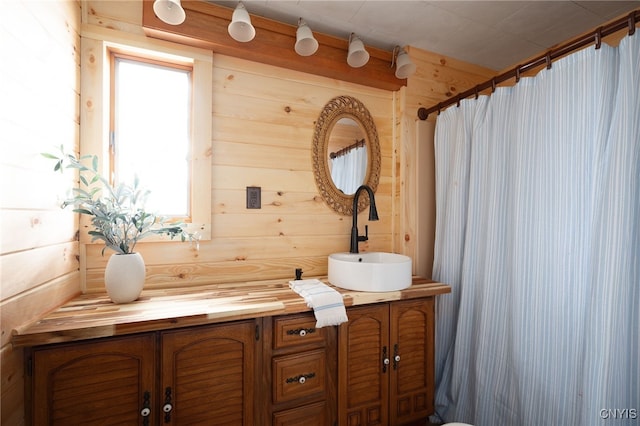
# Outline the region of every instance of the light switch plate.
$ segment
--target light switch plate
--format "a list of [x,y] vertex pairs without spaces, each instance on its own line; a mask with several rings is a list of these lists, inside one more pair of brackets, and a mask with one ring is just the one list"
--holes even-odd
[[246,209],[261,209],[261,187],[246,187]]

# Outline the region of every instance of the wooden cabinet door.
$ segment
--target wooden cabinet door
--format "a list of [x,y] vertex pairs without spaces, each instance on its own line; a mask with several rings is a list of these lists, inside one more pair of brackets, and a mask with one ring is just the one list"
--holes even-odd
[[[154,424],[156,415],[153,405],[155,382],[156,350],[154,334],[131,337],[114,338],[36,349],[33,353],[33,425],[139,425]],[[141,414],[146,405],[148,409],[146,417]]]
[[423,419],[433,413],[434,405],[434,302],[433,298],[394,302],[390,303],[391,315],[391,348],[390,403],[390,425],[398,425],[411,421]]
[[162,397],[161,405],[165,407],[165,418],[161,420],[162,424],[185,425],[253,425],[253,413],[256,355],[256,321],[245,321],[243,322],[188,328],[190,329],[163,332],[161,337],[162,353],[161,387]]
[[384,363],[384,359],[389,359],[389,309],[387,304],[380,304],[361,307],[350,308],[348,312],[349,321],[340,325],[339,332],[339,349],[338,400],[339,424],[353,426],[378,425],[388,425],[388,398],[390,365]]

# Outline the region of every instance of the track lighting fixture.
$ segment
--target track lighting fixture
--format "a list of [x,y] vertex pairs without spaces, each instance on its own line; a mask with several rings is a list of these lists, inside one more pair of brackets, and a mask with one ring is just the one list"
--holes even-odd
[[296,33],[296,37],[295,50],[298,55],[303,56],[309,56],[314,54],[317,50],[319,45],[317,41],[314,37],[312,31],[303,19],[299,18],[298,24],[298,28]]
[[369,60],[369,54],[365,48],[363,42],[352,32],[349,38],[349,43],[347,61],[348,65],[354,68],[358,68],[364,66]]
[[[232,18],[227,28],[229,36],[238,42],[244,43],[253,40],[256,35],[256,29],[252,24],[250,15],[242,1],[238,1],[232,14]],[[181,25],[185,20],[186,14],[180,0],[154,0],[152,8],[157,18],[170,25]],[[294,49],[297,55],[304,57],[313,55],[319,50],[319,43],[308,24],[300,17],[297,25]],[[348,37],[347,64],[353,68],[359,68],[365,66],[370,61],[370,55],[363,42],[353,31]],[[390,68],[395,68],[395,77],[401,80],[406,79],[415,73],[417,67],[411,60],[406,50],[398,45],[393,48]],[[374,60],[379,62],[379,57]]]
[[399,79],[405,79],[412,75],[416,70],[416,66],[411,60],[409,56],[404,49],[397,45],[392,52],[392,60],[391,67],[393,67],[395,62],[396,67],[395,76]]
[[239,42],[249,42],[254,38],[256,33],[255,29],[251,23],[250,15],[249,14],[242,2],[239,2],[234,11],[232,17],[232,21],[228,27],[228,33],[233,39]]
[[179,25],[183,23],[186,16],[184,9],[182,8],[180,0],[154,0],[153,9],[157,17],[164,22],[171,25]]

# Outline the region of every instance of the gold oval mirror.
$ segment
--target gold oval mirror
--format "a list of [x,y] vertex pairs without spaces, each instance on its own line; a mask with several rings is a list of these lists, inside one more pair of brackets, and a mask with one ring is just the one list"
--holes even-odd
[[[379,141],[374,121],[366,107],[358,99],[348,96],[339,96],[330,100],[325,106],[316,122],[312,148],[314,174],[318,190],[327,204],[335,211],[344,215],[351,215],[353,211],[353,194],[360,185],[366,184],[375,192],[379,181],[381,164]],[[368,197],[360,197],[357,208],[358,213],[368,206]]]

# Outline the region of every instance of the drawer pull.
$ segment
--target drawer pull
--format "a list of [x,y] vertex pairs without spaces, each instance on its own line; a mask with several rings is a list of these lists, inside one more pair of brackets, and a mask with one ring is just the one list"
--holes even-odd
[[313,328],[298,328],[300,329],[295,329],[287,330],[287,335],[299,335],[300,337],[304,337],[308,334],[315,333],[317,329]]
[[317,375],[314,373],[307,373],[309,374],[304,374],[293,377],[288,378],[286,379],[286,383],[292,383],[297,382],[301,384],[305,383],[307,379],[313,378]]

